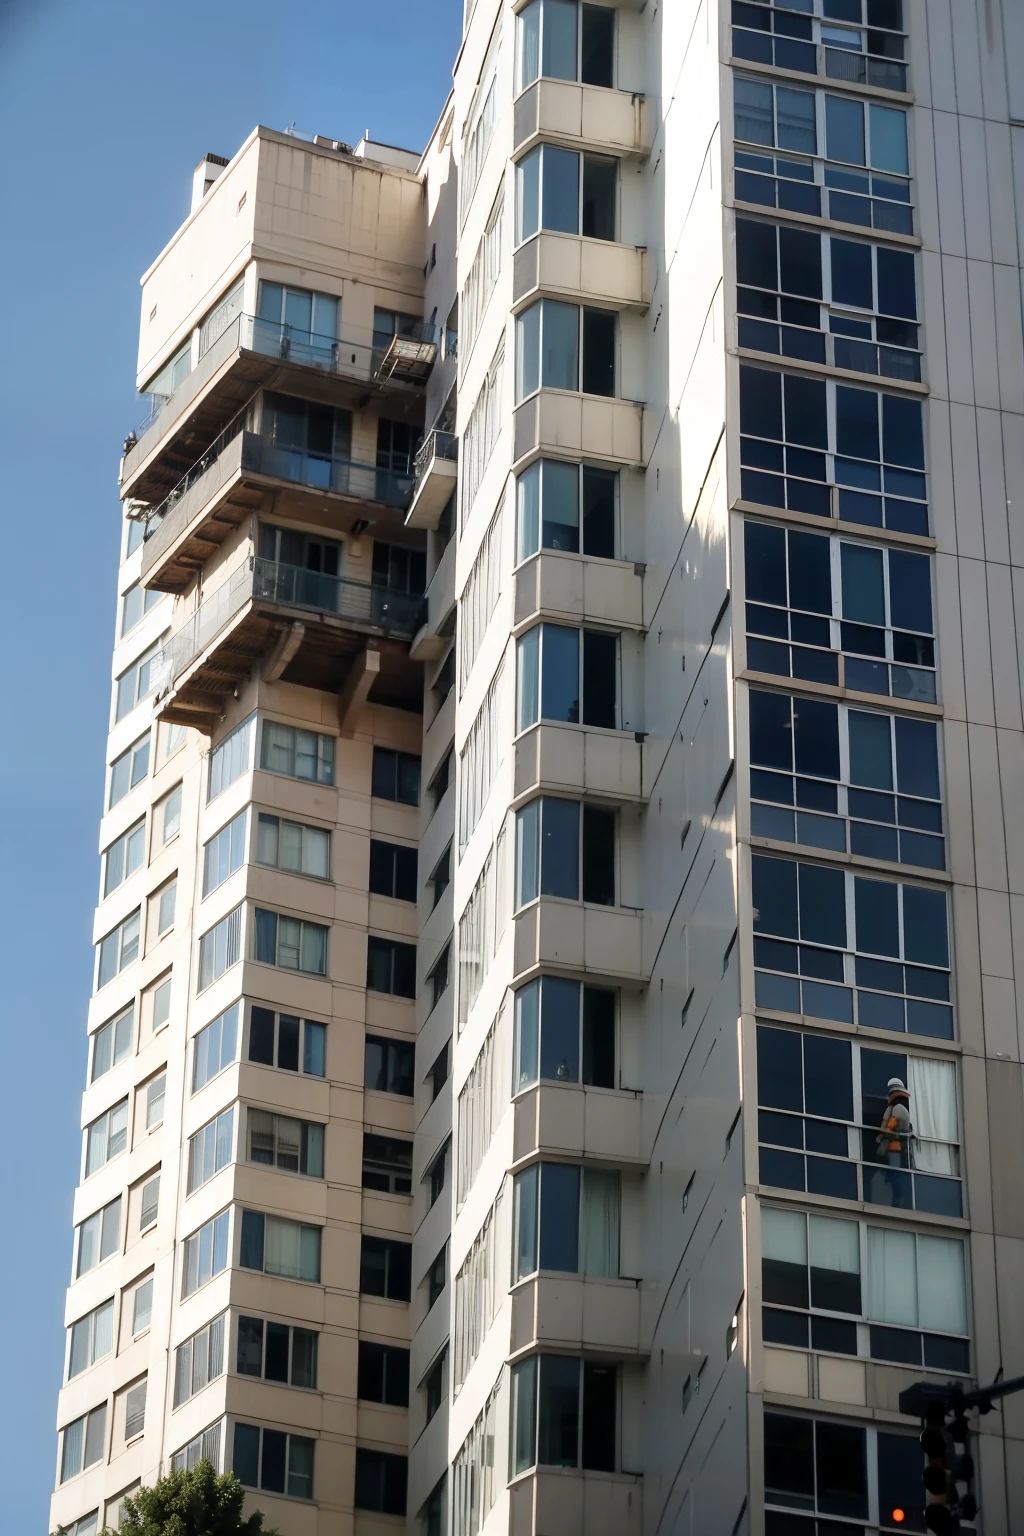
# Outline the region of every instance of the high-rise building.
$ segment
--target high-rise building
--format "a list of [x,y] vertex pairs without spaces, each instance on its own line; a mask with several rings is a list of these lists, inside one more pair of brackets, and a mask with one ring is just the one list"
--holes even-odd
[[[139,384],[153,406],[121,464],[125,515],[84,1125],[53,1518],[89,1536],[133,1486],[204,1455],[237,1473],[283,1536],[410,1530],[421,1536],[868,1536],[925,1529],[918,1424],[898,1408],[905,1387],[1024,1373],[1024,1086],[1017,967],[1024,940],[1024,720],[1016,604],[1024,546],[1014,475],[1023,471],[1024,14],[1014,0],[468,1],[452,91],[424,154],[256,130],[234,159],[199,165],[190,217],[143,279]],[[1024,1528],[1024,1401],[1012,1398],[976,1426],[979,1533]]]

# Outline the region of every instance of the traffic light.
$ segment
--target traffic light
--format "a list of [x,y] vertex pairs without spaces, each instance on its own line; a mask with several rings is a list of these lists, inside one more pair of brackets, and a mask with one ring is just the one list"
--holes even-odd
[[[932,1397],[925,1406],[925,1426],[919,1439],[925,1458],[923,1477],[926,1494],[925,1527],[936,1536],[957,1536],[961,1529],[960,1518],[973,1520],[979,1510],[973,1488],[974,1464],[969,1447],[969,1428],[962,1404],[955,1391],[947,1398]],[[952,1419],[948,1425],[947,1419],[952,1409]]]

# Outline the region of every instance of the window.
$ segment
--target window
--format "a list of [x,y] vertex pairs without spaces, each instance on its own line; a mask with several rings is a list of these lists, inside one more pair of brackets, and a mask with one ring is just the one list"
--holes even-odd
[[192,344],[190,336],[141,391],[148,396],[155,416],[157,411],[176,390],[191,371],[191,358]]
[[[956,1071],[954,1063],[761,1024],[758,1029],[760,1177],[762,1183],[903,1210],[916,1210],[957,1217],[962,1214]],[[895,1098],[888,1085],[894,1080],[905,1085]]]
[[85,1143],[85,1177],[87,1178],[108,1162],[125,1151],[127,1146],[128,1100],[124,1098],[86,1127],[84,1135]]
[[386,1345],[360,1339],[358,1347],[358,1379],[357,1394],[359,1399],[407,1408],[409,1401],[409,1378],[410,1350],[392,1345]]
[[125,1393],[125,1440],[128,1441],[144,1433],[148,1378],[143,1379]]
[[500,505],[489,525],[475,557],[459,601],[456,627],[458,654],[459,690],[462,695],[501,592],[502,532],[502,508]]
[[203,990],[222,975],[241,958],[242,905],[240,905],[200,938],[198,991]]
[[946,892],[924,887],[879,880],[839,870],[756,854],[752,858],[754,908],[755,993],[758,1006],[848,1023],[950,1039],[954,1038]]
[[97,977],[97,989],[101,989],[118,974],[138,958],[140,933],[141,913],[138,908],[99,942],[98,946]]
[[66,1536],[97,1536],[99,1510],[97,1510],[79,1518],[66,1528]]
[[444,1392],[444,1367],[447,1350],[445,1349],[430,1371],[424,1382],[425,1406],[425,1422],[429,1423],[439,1409],[443,1400]]
[[207,802],[215,798],[250,767],[251,746],[255,717],[251,716],[238,726],[217,746],[210,752]]
[[328,831],[284,819],[260,812],[258,818],[256,859],[258,863],[323,879],[330,878],[330,835]]
[[237,1372],[298,1387],[315,1389],[317,1384],[318,1334],[312,1330],[254,1317],[240,1315],[238,1326],[237,1357]]
[[516,404],[541,387],[606,396],[615,395],[615,364],[617,340],[617,317],[613,311],[571,305],[544,298],[528,308],[516,318]]
[[173,1407],[177,1408],[222,1374],[225,1368],[225,1341],[228,1319],[228,1313],[222,1313],[179,1346],[175,1352]]
[[[504,1380],[503,1368],[482,1409],[456,1456],[452,1468],[452,1536],[477,1536],[489,1512],[506,1485],[505,1469],[495,1465],[494,1447],[498,1430],[498,1407]],[[430,1503],[435,1503],[432,1493]]]
[[327,946],[328,930],[326,926],[299,919],[286,917],[265,909],[255,908],[255,959],[259,962],[290,970],[322,975],[327,974]]
[[966,1373],[970,1370],[964,1247],[962,1240],[895,1230],[822,1215],[810,1215],[764,1206],[762,1210],[762,1329],[766,1343],[869,1357],[937,1370]]
[[234,1449],[232,1469],[243,1485],[294,1498],[311,1499],[313,1490],[314,1440],[305,1437],[238,1422],[234,1427]]
[[150,733],[148,732],[116,759],[110,766],[110,777],[107,809],[111,808],[148,775],[150,756]]
[[428,1302],[428,1311],[432,1308],[442,1293],[447,1282],[447,1243],[436,1257],[427,1274]]
[[498,90],[497,71],[501,32],[500,25],[495,25],[490,40],[467,117],[463,141],[459,185],[460,228],[464,224],[483,171],[498,115]]
[[[924,1530],[923,1522],[910,1525],[892,1517],[892,1511],[913,1512],[922,1504],[922,1457],[918,1434],[901,1434],[837,1421],[766,1411],[764,1417],[765,1502],[768,1509],[798,1510],[864,1522],[886,1533],[909,1529]],[[808,1535],[816,1528],[814,1520],[805,1521]]]
[[286,1070],[324,1077],[325,1073],[326,1026],[288,1014],[277,1014],[272,1010],[254,1005],[251,1009],[248,1056],[250,1061]]
[[142,818],[106,849],[104,856],[103,893],[104,899],[141,867],[145,856],[145,818]]
[[152,1129],[161,1123],[163,1119],[166,1087],[166,1073],[162,1072],[146,1085],[145,1096],[146,1103],[145,1116],[146,1130]]
[[405,1456],[356,1447],[354,1508],[405,1517],[406,1511],[408,1462]]
[[153,1033],[157,1032],[169,1022],[170,1013],[171,991],[172,977],[168,975],[147,993],[147,1000],[151,1007],[150,1020],[150,1026]]
[[140,1194],[140,1232],[144,1231],[155,1223],[157,1219],[159,1202],[160,1178],[158,1174],[143,1185]]
[[736,237],[738,336],[740,347],[902,380],[921,381],[921,366],[918,335],[915,263],[914,253],[809,230],[797,229],[739,217]]
[[734,79],[735,140],[795,154],[756,153],[736,145],[735,196],[740,201],[892,232],[913,234],[906,111],[878,104],[778,85],[737,75]]
[[193,1056],[192,1093],[195,1093],[237,1058],[239,1004],[236,1003],[197,1034],[194,1041]]
[[317,1178],[323,1178],[324,1156],[324,1126],[318,1123],[303,1121],[252,1108],[248,1112],[248,1161]]
[[746,588],[747,666],[753,671],[843,686],[859,692],[935,703],[936,695],[930,556],[902,549],[888,549],[748,520],[743,527]]
[[521,562],[545,548],[609,559],[615,558],[618,472],[555,460],[535,461],[517,480],[518,536],[518,558]]
[[334,784],[335,741],[333,737],[266,721],[262,733],[261,766],[265,770],[291,777],[324,784]]
[[134,1339],[149,1329],[152,1317],[153,1279],[151,1275],[135,1288],[132,1298],[132,1335]]
[[432,809],[436,811],[448,790],[452,781],[452,770],[454,762],[454,748],[450,747],[444,756],[428,787],[432,802]]
[[201,323],[199,333],[198,355],[200,360],[212,345],[225,333],[241,314],[244,289],[244,278],[240,280],[212,306]]
[[146,523],[144,518],[127,516],[126,519],[127,529],[126,533],[124,559],[129,557],[144,543]]
[[65,1482],[90,1466],[102,1460],[106,1451],[106,1427],[107,1405],[104,1403],[66,1426],[62,1433],[60,1484]]
[[369,892],[404,901],[415,902],[417,898],[417,851],[415,847],[407,847],[370,838]]
[[80,1278],[117,1251],[119,1246],[121,1203],[119,1196],[107,1205],[80,1223],[76,1230],[77,1240],[76,1247],[75,1278]]
[[[425,588],[426,551],[412,550],[375,539],[373,543],[373,584],[394,590],[422,594]],[[377,422],[376,467],[403,477],[415,474],[415,454],[422,435],[420,428],[410,423],[379,416]]]
[[156,907],[156,937],[161,937],[173,927],[176,902],[176,878],[163,886],[155,896],[150,899],[150,919],[153,915],[152,908]]
[[614,1471],[616,1466],[616,1444],[618,1387],[616,1367],[598,1365],[569,1356],[542,1353],[512,1368],[512,1407],[513,1435],[511,1475],[515,1476],[535,1465],[578,1467],[589,1470]]
[[615,1088],[615,1040],[616,992],[556,977],[545,976],[532,981],[515,994],[515,1055],[513,1080],[516,1093],[538,1080],[576,1082],[606,1088]]
[[870,712],[822,699],[807,699],[751,688],[749,694],[751,781],[751,833],[756,836],[938,869],[946,868],[937,721]]
[[[280,344],[282,355],[304,363],[316,363],[318,351],[325,350],[316,343],[332,343],[338,336],[339,299],[334,296],[260,280],[258,297],[258,334],[266,343],[275,342]],[[328,344],[326,363],[330,358],[330,348]]]
[[501,430],[502,420],[502,394],[504,378],[505,343],[503,334],[482,383],[463,432],[459,452],[459,482],[460,528],[465,527]]
[[607,1277],[619,1274],[620,1174],[602,1172],[562,1163],[536,1163],[515,1178],[514,1236],[514,1277],[516,1282],[539,1270],[578,1273]]
[[455,1308],[454,1347],[455,1391],[459,1390],[479,1353],[487,1331],[507,1293],[508,1262],[502,1263],[498,1250],[502,1232],[500,1220],[503,1196],[500,1191],[455,1278]]
[[229,1211],[225,1210],[185,1239],[183,1246],[182,1281],[181,1298],[185,1299],[228,1266]]
[[526,631],[517,641],[517,730],[523,731],[543,720],[615,729],[618,723],[618,634],[611,631],[580,629],[562,625],[542,624]]
[[836,510],[845,522],[915,534],[929,533],[922,410],[920,401],[825,380],[740,365],[741,493],[746,500],[830,518]]
[[[738,3],[733,10],[732,55],[800,73],[816,74],[890,90],[905,91],[907,83],[906,66],[903,62],[905,45],[902,0],[867,0],[867,16],[863,15],[863,0],[825,0],[821,22],[813,18],[811,0],[781,0],[781,6],[757,0],[753,3]],[[824,70],[819,69],[819,45],[822,51]],[[854,25],[835,25],[833,19]]]
[[207,1429],[171,1456],[171,1472],[190,1470],[202,1459],[209,1460],[216,1471],[220,1471],[221,1443],[221,1423],[217,1423]]
[[127,671],[117,678],[115,700],[115,722],[119,722],[139,703],[147,697],[155,685],[155,677],[153,673],[153,664],[157,657],[160,648],[155,644],[146,650]]
[[609,88],[614,86],[615,9],[568,0],[532,0],[517,16],[517,90],[521,91],[541,77],[574,81]]
[[459,808],[459,836],[460,856],[479,820],[488,797],[491,785],[502,761],[506,723],[505,708],[507,691],[506,680],[510,675],[503,656],[470,728],[460,755],[460,772],[458,778]]
[[448,1154],[450,1142],[446,1142],[429,1167],[427,1177],[429,1184],[429,1206],[432,1208],[446,1187]]
[[412,1097],[414,1090],[414,1064],[415,1048],[413,1042],[368,1035],[365,1042],[364,1073],[364,1086],[368,1089],[399,1094]]
[[370,935],[368,939],[367,958],[367,988],[379,992],[412,999],[415,995],[416,945]]
[[517,875],[516,904],[518,909],[539,896],[553,896],[575,901],[607,905],[615,905],[615,866],[616,812],[569,800],[543,797],[528,803],[517,815]]
[[73,1324],[68,1330],[69,1337],[67,1379],[71,1379],[110,1353],[113,1347],[113,1316],[114,1302],[111,1298]]
[[233,1107],[224,1111],[191,1136],[188,1143],[188,1167],[187,1194],[191,1194],[204,1184],[231,1161],[233,1144]]
[[516,164],[516,245],[525,242],[543,229],[609,241],[616,240],[618,181],[618,163],[616,159],[577,153],[543,143]]
[[134,1005],[129,1005],[126,1009],[103,1025],[92,1037],[92,1054],[90,1082],[94,1082],[128,1056],[132,1045],[134,1017]]
[[487,1035],[458,1097],[457,1204],[462,1204],[491,1143],[494,1132],[508,1105],[510,1090],[507,1075],[511,1060],[506,1023],[507,1013],[504,1002]]
[[431,911],[436,907],[451,882],[451,862],[452,846],[449,842],[435,867],[430,879],[433,892]]
[[157,761],[160,766],[171,758],[184,744],[186,735],[186,726],[160,721],[158,727]]
[[412,1141],[364,1132],[362,1160],[362,1188],[395,1194],[411,1195],[412,1179]]
[[501,269],[504,228],[504,188],[498,192],[484,231],[480,238],[463,291],[458,313],[461,326],[464,359],[468,362],[493,290]]
[[137,581],[122,595],[120,637],[127,635],[155,605],[164,596],[161,592],[143,588]]
[[431,1086],[431,1102],[435,1101],[444,1085],[448,1081],[449,1069],[450,1042],[446,1041],[430,1069],[428,1076]]
[[244,810],[237,815],[204,845],[203,897],[207,895],[219,886],[244,863],[246,854],[246,834],[247,814]]
[[411,1301],[411,1244],[394,1240],[378,1238],[363,1234],[361,1242],[360,1275],[360,1293],[405,1302]]
[[371,792],[373,797],[414,806],[419,804],[421,760],[418,756],[386,748],[375,746],[373,750]]
[[246,1210],[242,1214],[241,1248],[240,1267],[291,1279],[320,1283],[321,1228]]

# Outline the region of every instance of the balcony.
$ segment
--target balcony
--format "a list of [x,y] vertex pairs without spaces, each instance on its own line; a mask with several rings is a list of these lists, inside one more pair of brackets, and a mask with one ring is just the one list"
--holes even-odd
[[517,307],[541,293],[578,300],[580,295],[614,309],[645,311],[649,305],[649,281],[646,248],[569,234],[541,231],[515,251],[513,271],[513,302]]
[[197,572],[229,534],[261,506],[265,491],[291,485],[344,501],[403,511],[412,493],[413,477],[366,463],[322,455],[283,446],[244,427],[248,406],[221,434],[152,513],[142,559],[142,582],[151,589],[180,593],[187,589]]
[[416,479],[406,519],[407,527],[436,530],[441,515],[456,487],[458,464],[458,438],[453,432],[434,430],[427,434],[416,455],[415,461]]
[[643,1097],[637,1092],[596,1088],[577,1083],[542,1081],[521,1090],[514,1099],[513,1158],[516,1163],[538,1152],[558,1157],[569,1155],[624,1167],[645,1167],[650,1157],[644,1146]]
[[645,744],[631,732],[593,729],[572,725],[543,722],[531,727],[518,737],[514,745],[514,800],[543,791],[583,793],[613,800],[642,803],[645,799]]
[[392,394],[391,412],[395,415],[395,397],[405,404],[398,413],[415,418],[422,408],[422,387],[438,353],[439,330],[423,322],[412,334],[391,338],[386,345],[368,333],[329,338],[242,313],[210,347],[170,397],[129,440],[121,470],[121,495],[146,502],[157,502],[168,493],[223,425],[260,387],[313,393],[316,380],[330,381],[329,403],[358,408],[365,404],[368,388]]
[[516,912],[514,919],[514,973],[518,979],[539,968],[591,973],[590,980],[606,977],[610,981],[645,981],[642,939],[642,912],[633,909],[598,906],[543,896]]
[[574,554],[545,549],[523,562],[514,574],[514,622],[517,627],[539,614],[570,622],[592,621],[639,631],[645,628],[643,612],[643,568],[621,561],[600,560]]
[[543,77],[521,94],[514,103],[514,149],[516,155],[539,139],[563,143],[570,147],[600,149],[615,155],[646,157],[651,149],[651,117],[646,99],[639,94]]
[[512,1355],[529,1348],[595,1352],[637,1358],[641,1353],[641,1315],[639,1283],[628,1279],[591,1277],[571,1274],[540,1274],[526,1279],[513,1288],[510,1349]]
[[597,462],[637,467],[643,467],[643,405],[629,400],[542,388],[518,405],[514,413],[514,459],[516,463],[538,454],[579,455]]
[[451,538],[428,584],[425,596],[426,610],[421,628],[414,640],[411,654],[416,661],[438,661],[450,642],[456,615],[456,598],[454,589],[457,541]]
[[336,692],[344,689],[364,650],[377,657],[367,691],[372,701],[415,707],[423,690],[417,671],[407,666],[407,645],[419,624],[422,596],[315,572],[252,556],[223,583],[170,638],[152,664],[159,718],[208,731],[231,693],[259,662],[265,662],[264,676]]
[[537,1532],[558,1532],[562,1536],[641,1536],[643,1525],[642,1481],[639,1475],[606,1473],[541,1467],[519,1477],[510,1485],[509,1536],[533,1536]]

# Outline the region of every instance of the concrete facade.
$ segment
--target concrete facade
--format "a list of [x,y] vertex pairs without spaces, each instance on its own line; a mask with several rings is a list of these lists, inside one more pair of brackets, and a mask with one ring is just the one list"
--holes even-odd
[[[218,1424],[217,1464],[236,1467],[281,1531],[552,1532],[780,1536],[923,1529],[917,1426],[897,1409],[908,1383],[1019,1375],[1024,1111],[1018,994],[1024,727],[1015,605],[1022,547],[1013,488],[1024,440],[1021,20],[1008,0],[848,0],[660,5],[468,2],[453,88],[424,155],[256,131],[230,163],[202,162],[192,215],[144,278],[138,385],[166,401],[126,448],[124,594],[140,579],[157,601],[115,644],[110,764],[154,731],[148,772],[104,813],[101,851],[144,824],[95,920],[103,972],[129,957],[89,1004],[92,1035],[133,1006],[131,1045],[85,1089],[86,1149],[126,1145],[79,1185],[76,1223],[122,1202],[115,1247],[70,1285],[68,1327],[115,1298],[113,1316],[74,1336],[111,1343],[62,1388],[55,1520],[111,1519],[119,1497]],[[979,1531],[1008,1534],[1024,1523],[1024,1412],[1012,1398],[978,1429]],[[323,1076],[253,1059],[252,1005],[327,1027]],[[317,1333],[315,1380],[292,1334],[288,1383],[246,1375],[256,1317]],[[223,1371],[175,1407],[175,1351],[223,1313]],[[239,1045],[195,1092],[196,1035],[238,1004]],[[211,1175],[189,1193],[189,1137],[229,1111]],[[191,1289],[189,1237],[224,1212],[211,1278]],[[879,1131],[891,1079],[908,1088],[913,1135]],[[210,839],[242,815],[229,869],[210,888]],[[302,1269],[307,1280],[253,1270],[256,1243]],[[154,1276],[148,1333],[128,1324],[135,1286]],[[387,1398],[378,1349],[391,1344],[408,1384]],[[139,1230],[142,1191],[160,1169],[157,1222]],[[162,804],[181,783],[180,825],[163,841]],[[116,681],[153,650],[146,690]],[[148,1371],[144,1428],[131,1397]]]

